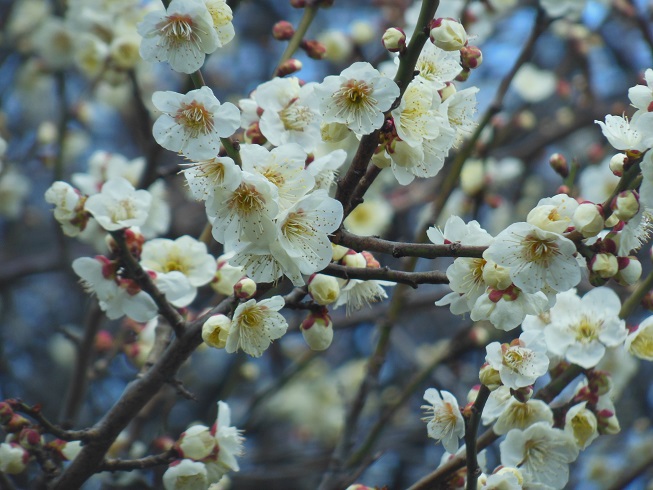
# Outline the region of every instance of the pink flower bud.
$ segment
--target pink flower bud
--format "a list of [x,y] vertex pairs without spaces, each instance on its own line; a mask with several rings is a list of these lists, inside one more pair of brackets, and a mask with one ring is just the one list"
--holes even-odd
[[566,159],[561,153],[555,153],[550,156],[549,163],[553,170],[559,175],[564,178],[568,177],[569,173],[569,168],[568,163]]
[[41,434],[35,429],[28,427],[26,427],[21,430],[19,434],[18,439],[20,445],[27,450],[40,448],[42,444]]
[[234,294],[237,298],[242,299],[250,299],[255,294],[257,290],[257,283],[248,277],[244,277],[237,282],[234,286]]
[[473,69],[477,68],[482,64],[483,58],[481,50],[476,46],[467,45],[460,49],[461,59],[461,64],[464,68]]
[[114,342],[113,335],[109,331],[105,330],[100,330],[96,335],[94,345],[96,351],[100,353],[104,353],[109,351],[113,348]]
[[468,80],[471,73],[471,70],[468,68],[463,68],[459,75],[453,80],[455,80],[459,82],[464,82]]
[[331,345],[333,338],[333,324],[327,310],[325,309],[317,313],[311,312],[301,324],[300,329],[307,344],[312,350],[318,351],[322,351],[326,349]]
[[302,64],[298,59],[290,58],[281,64],[278,68],[276,74],[277,76],[282,77],[298,72],[302,69]]
[[305,51],[310,58],[317,60],[323,59],[326,55],[326,48],[323,44],[316,40],[302,40],[300,47]]
[[530,400],[533,394],[533,386],[527,386],[517,390],[511,389],[510,391],[512,396],[521,403],[525,403]]
[[603,279],[608,279],[614,276],[619,271],[617,258],[612,253],[598,253],[591,259],[588,265],[591,272]]
[[287,21],[283,20],[276,23],[273,27],[272,33],[273,37],[277,40],[283,41],[288,40],[292,37],[295,31],[291,23]]
[[249,126],[244,133],[245,141],[251,144],[264,145],[267,141],[267,140],[260,130],[259,122],[257,121]]
[[405,51],[406,47],[406,37],[405,33],[402,29],[393,27],[387,29],[384,33],[382,37],[382,41],[384,48],[390,52],[401,52]]
[[642,267],[640,262],[635,256],[631,256],[627,257],[618,257],[619,270],[614,279],[620,284],[626,286],[634,284],[638,281],[642,273]]

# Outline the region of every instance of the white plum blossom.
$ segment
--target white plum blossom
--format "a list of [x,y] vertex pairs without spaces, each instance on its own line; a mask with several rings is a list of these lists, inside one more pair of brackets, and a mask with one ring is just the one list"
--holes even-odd
[[234,38],[235,32],[232,22],[233,18],[233,12],[225,0],[203,0],[211,16],[213,27],[217,34],[219,42],[217,47],[221,47],[229,43]]
[[562,430],[553,428],[546,422],[537,422],[524,430],[514,429],[508,432],[505,440],[500,444],[501,462],[504,466],[511,466],[519,468],[523,475],[526,482],[544,484],[557,489],[561,489],[566,485],[569,475],[569,464],[577,458],[579,451],[572,437]]
[[84,201],[79,191],[66,182],[60,181],[55,181],[48,189],[45,194],[45,201],[55,205],[54,214],[55,219],[59,222],[62,227],[63,232],[68,236],[77,236],[82,231],[86,224],[84,217],[83,205]]
[[358,310],[373,303],[387,299],[387,294],[383,287],[396,286],[394,282],[387,281],[350,279],[341,284],[340,294],[337,301],[334,305],[334,309],[346,304],[347,315],[353,311]]
[[519,339],[509,344],[502,344],[494,342],[486,346],[486,360],[490,366],[498,371],[502,382],[506,386],[515,390],[524,387],[534,384],[536,379],[546,374],[549,366],[549,360],[546,354],[546,343],[543,336],[535,332],[525,332],[520,335]]
[[525,402],[521,402],[511,395],[510,389],[506,386],[500,386],[490,394],[482,415],[482,421],[484,425],[488,425],[494,422],[492,429],[496,434],[502,435],[507,433],[513,429],[524,429],[538,422],[545,422],[552,426],[554,418],[553,413],[548,404],[538,399],[532,398]]
[[132,185],[136,186],[145,168],[146,162],[145,158],[137,158],[130,160],[120,154],[99,150],[92,153],[88,160],[88,171],[83,173],[79,172],[72,174],[71,179],[72,183],[83,193],[89,195],[94,195],[101,191],[103,185],[106,181],[116,177],[121,177],[129,181]]
[[151,194],[145,190],[136,190],[125,178],[117,177],[109,180],[103,185],[100,193],[89,197],[86,201],[84,207],[106,231],[114,231],[133,226],[142,226],[147,219],[152,200]]
[[0,471],[7,474],[18,474],[23,472],[27,467],[30,457],[30,455],[23,447],[16,443],[2,442],[4,443],[0,443]]
[[283,316],[278,311],[286,304],[281,296],[275,296],[258,302],[253,299],[239,305],[234,313],[226,345],[226,352],[231,353],[241,350],[254,357],[260,357],[269,346],[272,340],[278,339],[286,333],[288,325]]
[[140,47],[140,55],[147,61],[167,61],[172,69],[176,71],[189,74],[200,69],[204,63],[205,55],[214,52],[221,44],[219,37],[213,26],[213,19],[204,2],[200,0],[172,0],[165,11],[160,10],[149,12],[138,26],[138,32],[143,38]]
[[243,171],[241,183],[234,189],[216,187],[207,200],[206,205],[206,211],[209,218],[212,222],[212,230],[214,238],[219,242],[225,244],[228,249],[232,249],[236,244],[244,241],[270,243],[276,238],[276,228],[273,221],[279,212],[278,199],[278,188],[261,174]]
[[75,260],[72,264],[72,268],[81,279],[85,287],[96,295],[101,309],[105,312],[109,319],[117,319],[125,314],[136,321],[145,322],[157,316],[157,307],[153,299],[145,292],[138,289],[133,289],[133,284],[122,282],[117,278],[111,267],[104,261],[87,257],[83,257]]
[[536,207],[530,211],[527,217],[527,222],[544,230],[560,234],[565,232],[573,223],[574,214],[579,205],[576,200],[565,194],[559,194],[550,198],[541,199]]
[[193,461],[189,459],[185,459],[171,463],[163,476],[163,483],[165,490],[206,490],[209,483],[206,466],[200,462]]
[[240,169],[230,157],[216,157],[210,159],[188,164],[184,164],[185,168],[182,171],[187,182],[188,188],[194,199],[201,200],[206,200],[215,187],[223,187],[229,190],[234,190],[240,185],[241,179]]
[[179,307],[186,306],[192,302],[195,297],[198,287],[205,285],[212,281],[217,270],[217,264],[215,258],[208,253],[205,244],[189,236],[182,236],[174,240],[160,238],[147,241],[142,247],[141,264],[144,268],[156,272],[156,282],[161,282],[164,276],[176,272],[182,274],[177,278],[183,282],[180,289],[189,292],[172,304]]
[[298,78],[291,77],[289,78],[275,78],[258,86],[253,95],[254,100],[263,112],[260,117],[259,126],[261,132],[269,142],[276,146],[280,146],[287,143],[297,143],[306,151],[312,151],[320,141],[320,123],[322,118],[318,109],[318,101],[313,92],[316,85],[312,83],[301,86]]
[[202,425],[193,425],[181,434],[178,440],[175,444],[175,448],[179,451],[181,457],[197,461],[205,458],[211,454],[215,448],[216,444],[215,438],[211,433],[210,428]]
[[337,149],[314,159],[313,161],[309,163],[306,169],[315,179],[315,185],[314,189],[323,189],[329,192],[334,183],[338,171],[342,166],[347,158],[347,152],[341,149]]
[[445,450],[452,454],[456,452],[459,446],[459,439],[463,437],[465,433],[465,426],[459,405],[454,395],[446,391],[439,391],[430,387],[424,394],[424,399],[430,404],[420,407],[430,415],[423,419],[427,422],[428,437],[441,441]]
[[612,289],[605,287],[597,287],[586,294],[581,298],[574,294],[568,293],[564,296],[564,301],[550,309],[550,324],[544,328],[544,332],[549,351],[585,368],[590,368],[596,366],[606,352],[606,347],[614,347],[623,343],[628,335],[624,320],[619,318],[621,303],[620,299]]
[[558,234],[546,231],[525,222],[519,222],[511,225],[497,236],[484,254],[498,264],[510,268],[510,276],[516,286],[528,293],[535,293],[543,289],[547,286],[558,292],[566,291],[580,282],[581,277],[579,264],[575,257],[576,247],[572,241]]
[[626,151],[628,150],[642,152],[653,145],[653,134],[650,130],[650,126],[653,121],[653,113],[647,113],[635,119],[631,120],[624,116],[606,115],[605,122],[599,121],[595,121],[601,128],[603,134],[611,145],[616,149]]
[[224,401],[218,401],[218,413],[216,421],[211,430],[217,447],[217,451],[203,461],[206,466],[209,483],[217,483],[226,473],[232,471],[238,472],[240,468],[237,460],[244,452],[243,445],[244,439],[242,435],[242,431],[231,425],[231,412],[229,407]]
[[[471,309],[470,318],[475,321],[488,320],[498,329],[508,331],[518,327],[527,315],[539,315],[549,307],[549,300],[544,292],[539,291],[535,293],[526,293],[512,284],[504,289],[497,289],[491,286],[477,298]],[[487,262],[483,268],[483,273],[489,269]]]
[[574,437],[575,442],[580,450],[584,450],[599,436],[597,419],[594,413],[586,407],[588,402],[584,401],[570,408],[565,416],[565,425],[564,430]]
[[629,333],[625,341],[625,346],[629,353],[636,357],[644,360],[653,361],[653,317],[648,317],[639,324],[636,329],[635,329]]
[[384,121],[384,112],[388,110],[399,95],[399,89],[394,81],[383,76],[367,62],[356,62],[344,70],[339,76],[327,76],[322,83],[315,88],[315,95],[320,101],[320,109],[325,123],[335,122],[344,124],[359,136],[371,133],[382,126]]
[[[451,82],[459,75],[462,70],[459,52],[445,51],[431,43],[426,43],[418,58],[415,69],[418,73],[415,79],[431,85],[435,90],[440,90],[445,87],[447,82]],[[394,62],[398,65],[400,59],[397,57]]]
[[240,125],[240,112],[236,106],[228,102],[221,104],[209,87],[204,86],[199,89],[192,90],[185,94],[169,91],[158,91],[153,94],[152,101],[155,107],[163,113],[155,122],[153,128],[153,135],[158,144],[169,150],[181,153],[190,159],[196,161],[208,160],[217,157],[220,149],[220,138],[226,138],[234,134]]
[[637,109],[635,116],[636,117],[641,113],[645,113],[650,112],[653,101],[653,69],[647,69],[644,74],[646,85],[641,85],[639,84],[628,89],[628,96],[631,102],[631,105]]
[[476,111],[476,93],[480,90],[476,87],[468,87],[468,88],[458,91],[446,98],[439,107],[439,112],[444,116],[448,118],[449,126],[454,129],[455,135],[454,146],[458,145],[465,138],[471,134],[476,127],[476,123],[473,117]]

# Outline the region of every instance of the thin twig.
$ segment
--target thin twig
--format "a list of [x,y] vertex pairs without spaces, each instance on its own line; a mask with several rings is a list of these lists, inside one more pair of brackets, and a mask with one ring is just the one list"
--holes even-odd
[[145,469],[168,464],[178,458],[178,454],[173,449],[162,453],[141,458],[129,460],[117,459],[110,459],[104,460],[97,470],[100,471],[108,471],[112,472],[117,471],[130,471],[138,469]]
[[465,420],[465,434],[467,477],[466,490],[476,490],[478,478],[481,472],[477,458],[478,450],[476,446],[477,442],[477,433],[481,418],[482,412],[490,394],[489,388],[482,384],[475,400],[471,407],[469,416]]
[[39,425],[43,428],[45,432],[65,441],[87,441],[93,438],[94,434],[92,430],[65,430],[49,421],[41,412],[40,406],[33,407],[19,400],[11,399],[6,402],[8,402],[13,410],[24,414],[37,421]]
[[372,268],[363,268],[349,267],[331,263],[321,273],[345,279],[378,280],[390,281],[407,285],[415,289],[421,284],[448,284],[449,281],[445,273],[439,271],[417,272],[409,272],[390,269],[386,267]]

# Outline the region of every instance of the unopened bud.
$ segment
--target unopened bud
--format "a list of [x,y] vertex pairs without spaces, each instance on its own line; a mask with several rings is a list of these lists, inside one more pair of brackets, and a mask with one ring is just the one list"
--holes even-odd
[[[145,242],[145,238],[141,232],[132,228],[126,228],[124,232],[125,241],[128,249],[131,254],[136,260],[140,260],[143,246]],[[106,235],[106,243],[109,249],[113,254],[118,255],[121,253],[117,243],[111,235]]]
[[455,86],[452,82],[446,82],[446,83],[445,87],[439,90],[440,98],[441,96],[441,101],[443,102],[451,96],[455,94],[457,90]]
[[5,402],[0,402],[0,424],[3,425],[7,424],[10,421],[14,414],[14,412],[9,403]]
[[21,446],[27,450],[40,448],[42,444],[42,440],[41,435],[37,430],[32,428],[26,427],[21,430],[18,437],[18,441]]
[[361,268],[367,268],[367,261],[363,255],[352,250],[350,250],[342,259],[342,264],[348,267]]
[[307,54],[311,58],[317,60],[323,59],[326,55],[326,49],[325,45],[316,40],[303,40],[300,46]]
[[640,207],[639,202],[639,197],[636,191],[632,190],[627,190],[619,193],[612,201],[611,206],[615,215],[622,221],[627,222],[635,216],[639,210]]
[[574,212],[572,221],[575,228],[578,231],[586,238],[598,235],[605,228],[605,222],[602,213],[601,208],[593,203],[589,202],[586,202],[579,205]]
[[468,68],[463,68],[461,72],[456,76],[454,80],[460,82],[464,82],[468,80],[471,73],[471,70]]
[[511,394],[515,399],[521,403],[525,403],[530,400],[533,394],[533,386],[527,386],[517,389],[518,390],[512,389],[510,390]]
[[248,277],[244,277],[237,282],[234,286],[234,294],[237,298],[242,299],[249,299],[254,296],[257,290],[257,285],[255,281]]
[[380,264],[378,261],[370,252],[366,251],[362,251],[361,254],[365,257],[366,263],[366,267],[369,268],[380,268]]
[[622,153],[618,153],[612,157],[609,163],[609,167],[612,172],[615,176],[620,177],[623,175],[624,169],[625,164],[628,162],[628,158],[626,154]]
[[481,64],[483,60],[482,52],[477,46],[467,45],[460,49],[461,60],[461,64],[463,68],[474,69],[478,68]]
[[315,313],[311,312],[303,322],[300,327],[303,337],[309,347],[313,350],[318,351],[322,351],[326,349],[331,345],[333,338],[333,324],[325,308],[321,313]]
[[619,271],[617,258],[613,254],[607,253],[600,253],[595,255],[590,261],[589,266],[590,271],[603,279],[608,279],[614,276]]
[[466,45],[468,41],[468,36],[462,24],[451,18],[439,18],[433,20],[430,25],[430,40],[438,47],[446,51],[458,51]]
[[4,426],[5,431],[9,433],[16,433],[20,432],[23,428],[27,427],[31,424],[27,419],[16,413],[14,413],[11,418]]
[[490,366],[487,362],[481,368],[479,372],[479,378],[482,384],[487,387],[491,392],[503,385],[501,380],[499,371]]
[[212,453],[216,446],[216,440],[209,427],[201,425],[196,425],[189,428],[181,434],[179,440],[175,443],[174,447],[183,458],[189,458],[195,460],[200,460],[206,458]]
[[267,139],[260,130],[260,126],[258,121],[251,124],[245,131],[244,136],[246,142],[251,144],[262,145],[266,143]]
[[468,403],[474,403],[476,400],[481,387],[481,385],[474,385],[468,392],[466,398]]
[[642,266],[639,260],[633,256],[627,257],[618,257],[619,270],[614,279],[620,284],[626,286],[634,284],[640,279],[642,272]]
[[100,330],[96,335],[94,345],[96,351],[100,353],[104,353],[109,351],[114,347],[114,342],[113,335],[109,331],[105,330]]
[[612,214],[605,221],[605,227],[608,228],[612,228],[617,225],[620,221],[618,217],[616,215]]
[[568,177],[569,173],[569,168],[568,163],[566,159],[561,153],[555,153],[550,156],[549,163],[553,170],[559,175],[564,178]]
[[598,425],[598,430],[600,434],[610,435],[614,435],[620,433],[620,425],[615,413],[609,410],[600,410],[596,413]]
[[492,261],[487,261],[482,272],[483,281],[490,287],[499,290],[506,290],[512,283],[509,268],[502,267]]
[[337,262],[341,260],[349,251],[350,249],[347,248],[340,245],[334,244],[332,244],[332,260],[336,261]]
[[272,33],[273,37],[277,40],[283,41],[288,40],[292,37],[295,31],[291,23],[287,21],[283,20],[278,22],[273,26]]
[[402,29],[393,27],[387,29],[384,33],[382,37],[382,41],[384,48],[390,52],[398,52],[400,53],[404,51],[406,47],[406,37],[405,33]]
[[588,372],[588,384],[590,389],[595,395],[602,396],[608,394],[612,390],[613,386],[610,374],[608,372],[595,369]]
[[310,280],[308,287],[309,293],[317,304],[324,306],[335,302],[338,298],[340,293],[340,289],[338,281],[335,277],[322,274],[315,274]]
[[220,314],[218,315],[214,315],[207,319],[202,328],[202,338],[205,343],[211,347],[220,349],[226,346],[227,339],[231,325],[231,320],[225,315]]
[[290,58],[284,62],[277,68],[276,75],[279,77],[283,77],[299,71],[302,69],[302,64],[298,59]]

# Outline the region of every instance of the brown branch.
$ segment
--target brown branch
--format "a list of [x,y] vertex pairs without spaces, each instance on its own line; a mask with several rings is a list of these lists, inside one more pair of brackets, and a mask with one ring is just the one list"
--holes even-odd
[[465,246],[458,243],[439,245],[431,243],[417,243],[397,242],[386,240],[376,237],[368,236],[364,237],[355,235],[341,228],[332,236],[332,242],[352,249],[359,252],[364,251],[385,253],[391,255],[396,258],[405,257],[415,257],[431,259],[441,257],[464,257],[481,258],[483,253],[488,248],[484,246]]
[[112,472],[117,471],[130,471],[140,469],[140,470],[168,464],[178,458],[176,451],[170,450],[162,453],[141,458],[129,460],[115,459],[110,459],[104,460],[97,470],[100,471],[108,471]]
[[419,284],[448,284],[449,281],[445,273],[440,271],[418,272],[409,272],[393,270],[386,267],[374,268],[361,268],[349,267],[331,263],[321,273],[345,279],[378,280],[385,280],[408,285],[413,288],[417,288]]
[[478,478],[481,473],[477,458],[478,450],[476,446],[477,442],[477,433],[481,418],[482,412],[490,394],[490,389],[482,384],[474,402],[470,410],[471,413],[465,417],[465,435],[464,437],[466,448],[467,479],[466,490],[476,490]]
[[43,428],[45,432],[65,441],[88,441],[94,437],[94,432],[91,430],[66,430],[54,424],[43,415],[39,406],[30,406],[20,400],[14,399],[7,400],[14,411],[23,413],[33,419]]

